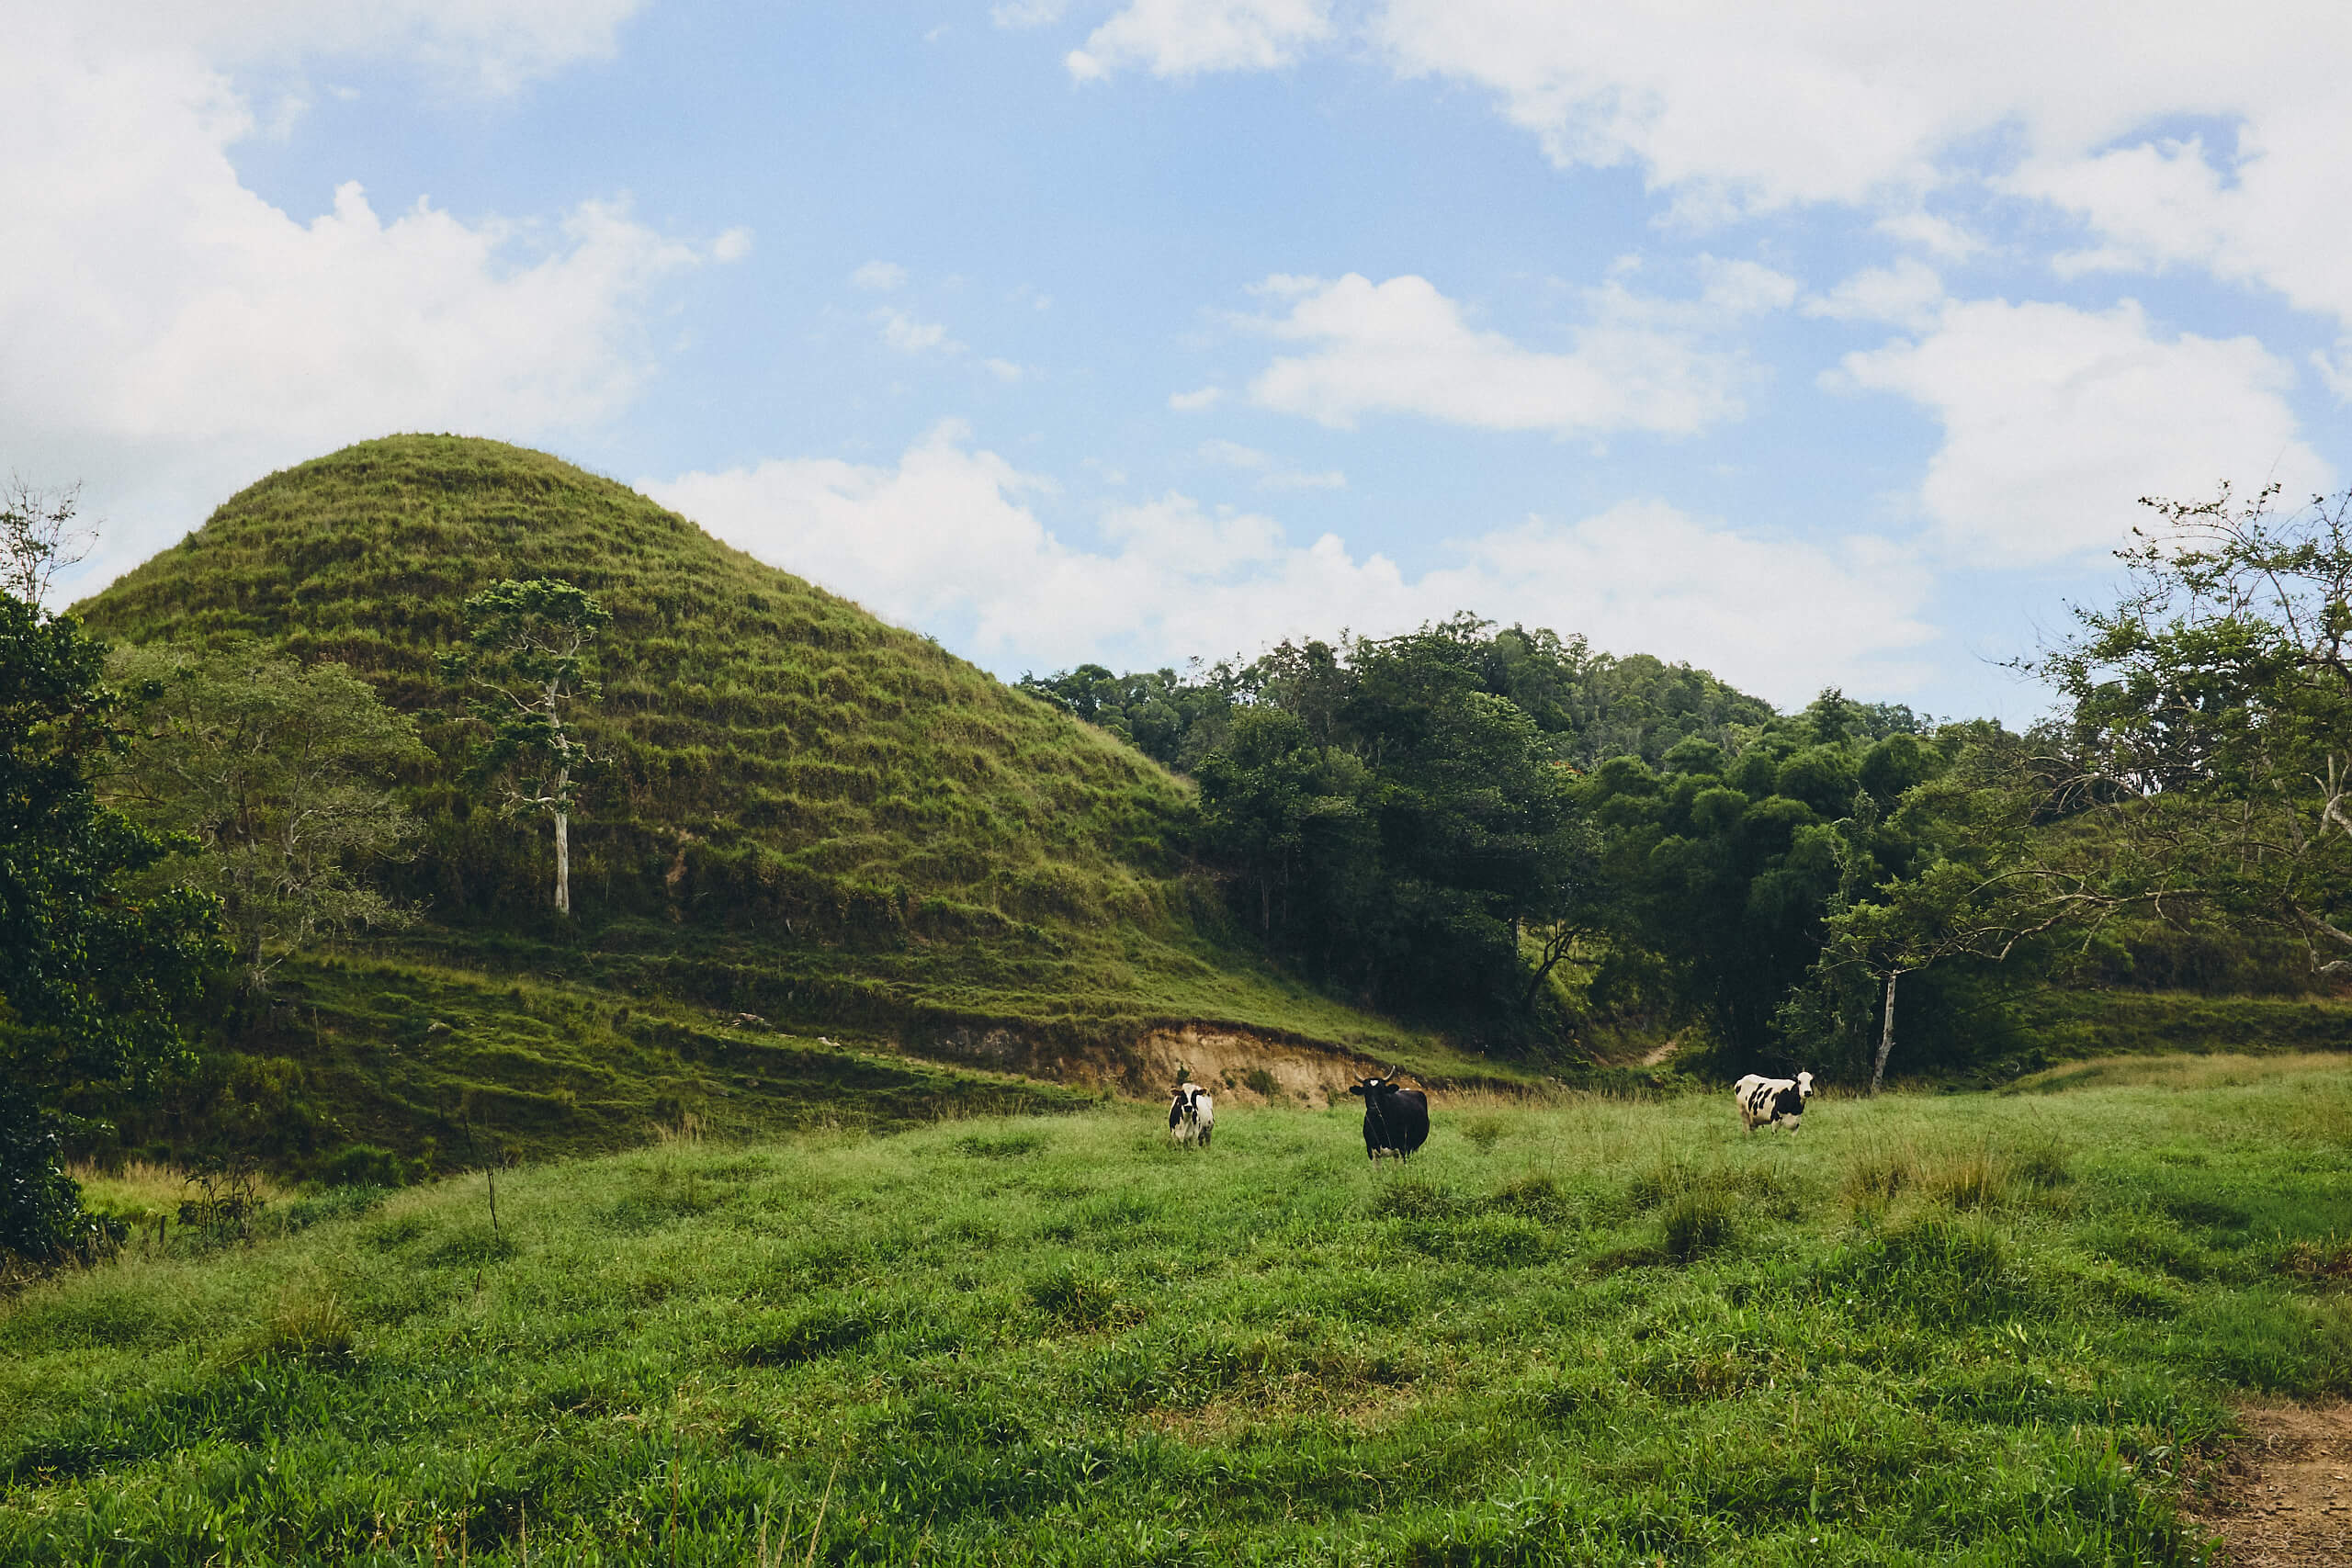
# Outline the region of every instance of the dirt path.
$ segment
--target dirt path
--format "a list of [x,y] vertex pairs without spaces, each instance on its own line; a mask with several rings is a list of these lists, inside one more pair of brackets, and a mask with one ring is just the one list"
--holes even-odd
[[2352,1562],[2352,1404],[2249,1406],[2240,1412],[2249,1438],[2237,1450],[2215,1502],[2191,1513],[2197,1524],[2227,1543],[2221,1561],[2235,1568],[2342,1568]]

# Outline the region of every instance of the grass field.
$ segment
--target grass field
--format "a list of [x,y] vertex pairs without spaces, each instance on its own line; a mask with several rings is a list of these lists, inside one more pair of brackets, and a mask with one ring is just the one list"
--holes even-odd
[[[2069,1067],[2000,1094],[1819,1101],[1801,1135],[1740,1135],[1726,1099],[1438,1102],[1431,1144],[1409,1168],[1366,1168],[1352,1116],[1299,1110],[1228,1114],[1208,1152],[1175,1151],[1148,1107],[949,1122],[889,1135],[814,1132],[761,1145],[676,1138],[629,1154],[500,1172],[495,1229],[481,1174],[416,1189],[279,1197],[246,1242],[150,1235],[112,1263],[28,1290],[0,1316],[0,1560],[15,1563],[500,1563],[1055,1562],[2010,1564],[2196,1562],[2173,1499],[2229,1427],[2233,1397],[2352,1391],[2352,1085],[2342,1056],[2149,1058]],[[133,1211],[169,1189],[150,1170],[96,1192]]]

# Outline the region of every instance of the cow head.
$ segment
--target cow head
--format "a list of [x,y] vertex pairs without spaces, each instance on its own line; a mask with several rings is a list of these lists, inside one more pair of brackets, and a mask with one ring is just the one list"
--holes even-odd
[[1378,1094],[1394,1091],[1398,1086],[1396,1066],[1392,1066],[1385,1075],[1377,1075],[1359,1079],[1351,1086],[1349,1092],[1368,1099]]
[[1801,1071],[1796,1077],[1796,1085],[1801,1099],[1808,1099],[1815,1093],[1814,1081],[1814,1075],[1807,1071]]

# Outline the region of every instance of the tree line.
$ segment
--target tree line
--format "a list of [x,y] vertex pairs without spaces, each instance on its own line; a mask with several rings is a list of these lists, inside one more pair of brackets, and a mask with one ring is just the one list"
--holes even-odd
[[1196,850],[1222,878],[1233,916],[1318,983],[1375,1006],[1440,1019],[1486,1046],[1573,1060],[1594,1027],[1689,1028],[1723,1066],[1825,1066],[1875,1089],[1889,1069],[1957,1065],[2002,1051],[2018,1031],[2018,1000],[2052,980],[2289,990],[2339,985],[2352,958],[2352,502],[2341,496],[2287,508],[2273,491],[2246,502],[2225,492],[2211,503],[2149,502],[2154,517],[2123,555],[2130,581],[2113,604],[2078,608],[2071,626],[2016,665],[2051,688],[2051,715],[2021,731],[1825,693],[1789,715],[1690,668],[1594,654],[1581,639],[1459,616],[1397,637],[1285,643],[1257,660],[1118,676],[1097,665],[1022,681],[1024,690],[1124,736],[1199,783]]

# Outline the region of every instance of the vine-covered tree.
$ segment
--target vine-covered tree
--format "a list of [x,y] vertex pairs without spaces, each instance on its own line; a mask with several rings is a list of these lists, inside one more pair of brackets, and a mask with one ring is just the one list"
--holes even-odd
[[571,914],[569,829],[584,774],[594,760],[573,728],[571,709],[601,694],[592,671],[594,644],[612,617],[591,593],[560,579],[505,580],[465,602],[470,648],[444,656],[444,671],[473,687],[472,710],[491,732],[470,772],[476,778],[500,780],[502,811],[506,815],[544,815],[552,819],[555,860],[553,904],[560,914]]
[[338,663],[310,666],[251,645],[203,651],[160,644],[117,649],[108,662],[109,676],[127,695],[137,740],[108,784],[112,799],[152,827],[185,833],[198,845],[187,880],[219,898],[248,991],[261,992],[277,964],[323,932],[401,923],[406,917],[363,875],[368,861],[394,853],[415,834],[414,823],[388,788],[400,769],[428,758],[410,719],[384,706],[369,685]]

